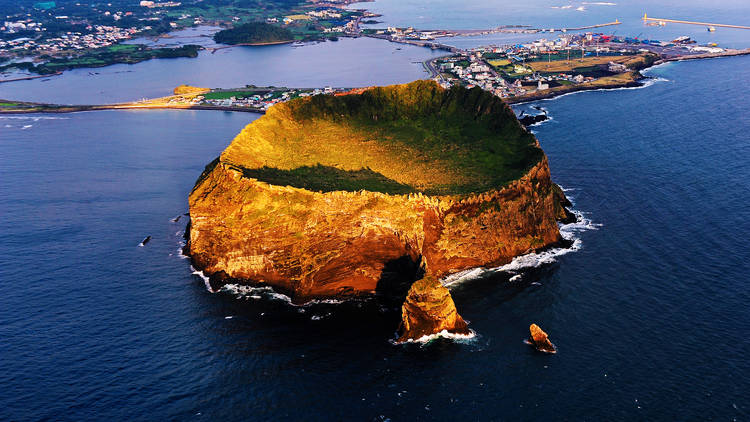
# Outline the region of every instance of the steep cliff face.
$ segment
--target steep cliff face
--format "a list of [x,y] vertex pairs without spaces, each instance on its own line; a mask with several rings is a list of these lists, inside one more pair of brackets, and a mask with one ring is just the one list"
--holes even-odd
[[191,224],[187,249],[196,267],[208,274],[215,289],[228,281],[267,284],[287,293],[297,302],[324,297],[374,294],[383,288],[382,277],[392,263],[405,259],[426,264],[430,271],[427,277],[431,281],[471,267],[501,265],[521,254],[561,241],[556,221],[566,217],[562,192],[551,182],[547,160],[534,138],[520,126],[511,110],[498,99],[482,91],[459,88],[444,90],[432,82],[421,81],[406,85],[378,88],[345,97],[321,96],[297,100],[275,106],[266,115],[247,126],[218,159],[209,164],[189,196]]
[[395,195],[364,191],[354,192],[336,191],[323,193],[287,186],[277,186],[243,176],[242,170],[219,161],[190,194],[191,224],[189,250],[196,266],[212,277],[213,287],[218,287],[227,279],[261,282],[277,287],[298,301],[331,296],[375,293],[384,268],[390,262],[406,256],[416,261],[421,255],[436,278],[478,266],[497,266],[510,262],[514,257],[561,241],[556,219],[564,216],[559,198],[552,186],[546,160],[542,160],[521,179],[500,190],[459,198],[415,194]]

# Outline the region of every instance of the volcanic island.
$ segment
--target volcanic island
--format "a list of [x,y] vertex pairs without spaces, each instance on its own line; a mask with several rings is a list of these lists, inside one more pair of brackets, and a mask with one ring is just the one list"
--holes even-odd
[[438,333],[469,334],[469,328],[456,309],[450,291],[440,283],[446,276],[475,267],[496,267],[510,262],[514,257],[564,243],[557,223],[575,220],[566,207],[570,205],[560,188],[551,181],[548,160],[535,137],[520,124],[510,107],[499,98],[478,88],[452,87],[446,90],[433,81],[416,81],[408,84],[360,89],[341,95],[315,95],[277,104],[241,131],[223,153],[206,167],[189,195],[190,219],[185,250],[195,267],[205,273],[213,290],[230,283],[269,287],[289,296],[295,304],[317,299],[396,296],[402,313],[397,341],[415,340]]

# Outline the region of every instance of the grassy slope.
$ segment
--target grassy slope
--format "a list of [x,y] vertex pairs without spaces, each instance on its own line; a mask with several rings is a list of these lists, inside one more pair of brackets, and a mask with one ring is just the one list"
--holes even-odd
[[317,96],[291,101],[275,107],[270,113],[252,124],[237,138],[222,156],[222,160],[243,168],[246,175],[275,184],[284,184],[314,190],[374,190],[387,193],[418,191],[430,194],[462,194],[484,191],[503,186],[521,177],[544,156],[534,137],[521,127],[510,108],[498,98],[478,88],[469,90],[459,86],[446,91],[431,81],[417,81],[409,84],[375,88],[358,95],[334,96]]
[[262,22],[251,22],[230,29],[226,29],[218,32],[214,35],[214,39],[217,43],[230,44],[256,44],[292,41],[294,38],[294,34],[286,28]]

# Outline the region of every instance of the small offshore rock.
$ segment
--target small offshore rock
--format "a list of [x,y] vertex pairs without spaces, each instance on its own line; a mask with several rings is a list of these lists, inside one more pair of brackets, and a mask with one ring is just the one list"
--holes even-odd
[[542,330],[539,326],[535,324],[530,324],[530,336],[529,343],[533,346],[539,351],[552,354],[556,353],[556,347],[549,341],[547,333]]
[[412,340],[446,331],[450,333],[466,335],[471,333],[467,324],[457,312],[454,302],[447,288],[443,286],[437,278],[430,274],[426,274],[422,279],[418,280],[412,285],[402,306],[402,320],[398,342]]

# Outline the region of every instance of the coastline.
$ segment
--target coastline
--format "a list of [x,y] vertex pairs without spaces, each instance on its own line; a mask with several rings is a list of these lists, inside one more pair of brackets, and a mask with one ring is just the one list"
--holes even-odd
[[[656,66],[671,62],[712,59],[717,58],[750,55],[750,48],[741,50],[727,50],[720,53],[699,54],[665,58],[661,58],[641,67],[636,68],[627,73],[609,77],[613,79],[602,81],[594,81],[583,84],[563,86],[548,89],[541,92],[537,91],[521,96],[502,98],[507,104],[514,105],[550,99],[577,92],[643,87],[643,79],[649,79],[640,72]],[[141,110],[158,109],[185,110],[203,110],[241,112],[265,114],[265,110],[256,108],[227,106],[164,104],[160,103],[154,104],[125,103],[111,104],[79,105],[66,105],[43,103],[37,103],[0,99],[0,104],[5,103],[18,104],[14,106],[0,106],[0,115],[47,113],[59,114],[92,111],[115,110]],[[426,72],[431,73],[427,80],[435,77],[436,70],[433,63],[438,57],[422,62]],[[23,79],[37,79],[46,76],[29,77]],[[276,44],[286,44],[291,42],[276,42]],[[161,99],[152,99],[148,101],[155,101]]]
[[[118,110],[163,110],[167,109],[176,110],[203,110],[222,111],[241,112],[265,114],[265,110],[242,107],[225,107],[219,106],[197,105],[186,106],[180,105],[149,105],[127,104],[95,105],[65,105],[43,104],[34,104],[27,108],[12,109],[0,107],[0,115],[48,113],[55,114],[62,114],[93,111]],[[0,104],[4,101],[0,99]]]

